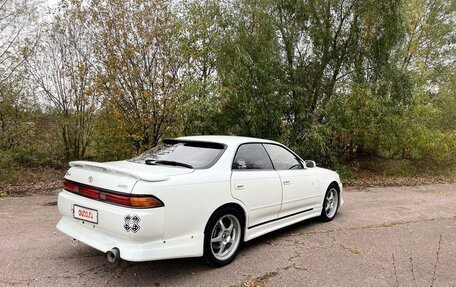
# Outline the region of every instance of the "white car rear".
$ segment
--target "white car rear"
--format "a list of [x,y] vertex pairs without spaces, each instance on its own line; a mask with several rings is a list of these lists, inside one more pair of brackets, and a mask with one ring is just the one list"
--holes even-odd
[[80,161],[70,163],[71,167],[65,176],[65,186],[58,199],[58,208],[63,217],[56,226],[60,231],[90,246],[108,254],[108,258],[115,260],[119,257],[129,261],[144,261],[174,258],[203,256],[214,265],[221,266],[233,261],[241,243],[277,229],[308,218],[319,216],[326,220],[333,220],[342,201],[342,186],[339,177],[335,172],[316,167],[310,168],[300,158],[285,147],[273,141],[240,137],[216,136],[200,136],[165,140],[164,144],[130,161],[99,163]]

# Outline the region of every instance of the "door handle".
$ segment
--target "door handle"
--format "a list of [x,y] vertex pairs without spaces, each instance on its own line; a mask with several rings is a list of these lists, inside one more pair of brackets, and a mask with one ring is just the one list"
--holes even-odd
[[283,185],[290,185],[291,183],[291,181],[289,180],[284,180],[283,183]]
[[241,190],[245,189],[245,185],[243,184],[236,184],[235,187],[236,190]]

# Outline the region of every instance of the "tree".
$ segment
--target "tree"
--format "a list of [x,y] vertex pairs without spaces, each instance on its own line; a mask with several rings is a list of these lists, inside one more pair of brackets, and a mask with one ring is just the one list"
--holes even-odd
[[13,74],[16,70],[23,62],[33,49],[35,42],[28,36],[31,36],[33,29],[30,24],[34,20],[36,4],[26,0],[0,0],[0,84],[4,84]]
[[275,29],[270,13],[270,5],[266,2],[233,1],[233,3],[224,7],[220,21],[221,32],[220,47],[217,51],[216,58],[216,65],[220,86],[221,107],[217,123],[219,130],[224,133],[277,139],[283,134],[283,130],[281,82],[283,75],[280,63],[280,52]]
[[[455,19],[456,4],[447,0],[291,0],[281,1],[217,0],[151,1],[129,0],[61,0],[48,26],[42,28],[43,34],[35,38],[28,32],[31,26],[20,23],[34,7],[24,0],[0,0],[0,102],[1,146],[15,146],[23,134],[35,134],[36,129],[27,129],[27,122],[40,122],[46,116],[58,126],[64,155],[68,159],[96,157],[100,160],[124,158],[154,146],[165,137],[200,134],[232,134],[261,137],[282,141],[303,156],[327,164],[359,158],[417,159],[451,164],[456,149],[455,126]],[[39,50],[33,47],[39,40]]]
[[183,125],[183,134],[187,135],[204,134],[213,134],[219,132],[216,122],[216,120],[221,108],[220,84],[218,80],[216,63],[217,57],[217,52],[223,44],[222,38],[222,29],[220,26],[221,16],[221,8],[218,1],[210,0],[205,1],[184,1],[178,7],[180,27],[179,38],[180,45],[178,51],[183,61],[183,65],[180,75],[182,85],[181,88],[181,96],[178,108],[182,117]]
[[[222,106],[220,113],[220,131],[283,140],[304,156],[326,161],[335,160],[349,150],[360,151],[375,150],[363,135],[348,131],[340,123],[346,120],[338,116],[349,108],[351,101],[359,96],[377,98],[376,106],[382,105],[390,98],[399,98],[399,90],[404,95],[410,92],[410,80],[395,67],[393,54],[404,34],[401,1],[358,1],[354,0],[316,1],[266,1],[260,2],[234,1],[222,6],[219,24],[221,31],[220,48],[216,50],[216,65],[219,81]],[[357,124],[369,123],[370,115],[358,114]],[[396,85],[391,74],[405,79]],[[353,93],[361,90],[369,92],[362,95]],[[361,129],[361,133],[368,133],[369,129]],[[388,109],[392,114],[395,109]]]
[[95,71],[89,62],[92,48],[88,39],[87,31],[83,29],[82,20],[78,14],[73,12],[79,7],[69,7],[63,2],[61,9],[55,17],[46,34],[41,40],[38,51],[34,54],[34,58],[29,61],[27,67],[33,84],[45,100],[49,112],[55,115],[54,119],[59,127],[66,160],[77,159],[84,159],[87,155],[87,151],[93,135],[93,123],[98,101],[98,95],[95,89]]
[[105,105],[113,108],[112,112],[118,123],[119,132],[125,132],[136,151],[141,151],[155,145],[166,135],[170,135],[179,130],[180,120],[176,105],[180,95],[179,74],[182,62],[177,51],[179,26],[171,5],[166,1],[148,1],[122,0],[107,3],[103,1],[90,1],[88,9],[91,13],[90,17],[86,19],[96,36],[94,40],[94,50],[98,72],[97,88],[105,97]]

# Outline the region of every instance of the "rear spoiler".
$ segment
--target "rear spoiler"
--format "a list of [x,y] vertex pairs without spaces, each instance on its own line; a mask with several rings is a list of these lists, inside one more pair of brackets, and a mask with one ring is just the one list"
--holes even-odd
[[72,161],[68,164],[72,167],[77,167],[95,169],[101,170],[105,172],[116,173],[130,176],[136,178],[136,179],[145,181],[152,182],[164,181],[169,179],[169,177],[165,175],[153,174],[146,172],[134,171],[124,168],[115,166],[108,163],[102,163],[87,161]]

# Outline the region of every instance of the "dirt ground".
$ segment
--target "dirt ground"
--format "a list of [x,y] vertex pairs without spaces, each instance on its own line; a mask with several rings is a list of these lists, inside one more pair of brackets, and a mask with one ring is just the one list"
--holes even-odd
[[138,263],[123,262],[117,267],[106,262],[105,255],[81,243],[76,246],[71,246],[70,239],[55,229],[59,216],[56,205],[56,192],[38,195],[0,198],[0,286],[230,286],[456,286],[456,184],[433,184],[420,186],[399,187],[351,188],[344,194],[346,203],[334,221],[326,224],[312,219],[259,238],[245,244],[234,262],[226,267],[215,269],[208,267],[197,258]]

